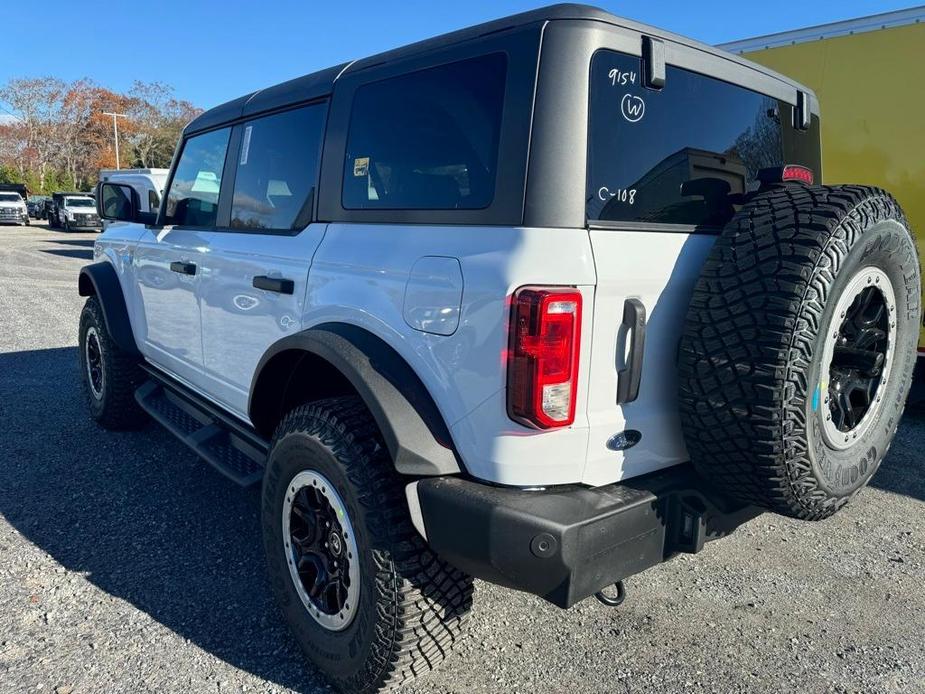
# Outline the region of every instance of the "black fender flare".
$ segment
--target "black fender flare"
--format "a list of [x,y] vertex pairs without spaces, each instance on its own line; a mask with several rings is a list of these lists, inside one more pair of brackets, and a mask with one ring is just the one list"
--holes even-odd
[[101,305],[106,327],[111,338],[120,349],[130,355],[140,357],[141,355],[136,343],[120,281],[115,269],[110,262],[102,261],[82,267],[78,280],[78,290],[80,296],[96,295]]
[[274,373],[274,358],[285,352],[302,351],[324,360],[346,378],[367,406],[376,422],[398,472],[405,475],[426,476],[457,474],[463,471],[446,424],[433,399],[421,380],[400,354],[379,337],[358,326],[339,323],[327,323],[290,335],[271,345],[258,364],[251,384],[248,413],[257,430],[267,432],[270,428],[269,423],[280,413],[267,405],[282,396],[280,385],[288,386],[288,374]]

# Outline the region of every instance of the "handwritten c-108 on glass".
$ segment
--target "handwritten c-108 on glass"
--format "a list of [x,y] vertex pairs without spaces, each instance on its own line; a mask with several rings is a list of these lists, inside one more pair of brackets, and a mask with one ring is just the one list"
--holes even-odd
[[637,189],[618,188],[611,192],[605,185],[598,190],[598,196],[601,201],[607,202],[613,200],[631,205],[634,205]]

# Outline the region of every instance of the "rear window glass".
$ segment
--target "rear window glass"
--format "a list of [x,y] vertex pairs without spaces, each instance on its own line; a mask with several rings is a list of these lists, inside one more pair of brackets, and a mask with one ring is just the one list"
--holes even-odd
[[428,69],[365,85],[356,90],[349,128],[342,201],[345,209],[481,209],[490,206],[494,195],[507,60],[505,54],[497,53]]
[[322,134],[326,112],[326,104],[317,104],[256,119],[245,124],[238,159],[234,188],[231,218],[231,228],[258,230],[289,230],[304,228],[310,222]]
[[[728,83],[673,66],[667,66],[666,85],[660,92],[640,86],[640,58],[610,51],[601,51],[594,55],[591,68],[587,214],[589,220],[722,226],[733,216],[736,195],[756,189],[755,174],[762,168],[783,165],[783,130],[788,130],[787,136],[812,140],[813,133],[798,133],[789,126],[792,108],[788,104]],[[787,161],[811,165],[815,162]]]

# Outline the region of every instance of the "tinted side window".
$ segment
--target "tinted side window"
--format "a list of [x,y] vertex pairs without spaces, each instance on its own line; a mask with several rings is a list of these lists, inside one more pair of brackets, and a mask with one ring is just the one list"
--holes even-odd
[[148,203],[150,212],[157,212],[159,208],[160,203],[160,199],[156,191],[150,190],[148,192]]
[[266,229],[285,230],[302,228],[309,224],[316,181],[320,148],[327,104],[317,104],[249,121],[244,127],[235,179],[231,219],[231,227],[241,229]]
[[363,86],[357,90],[353,104],[348,136],[342,202],[345,209],[480,209],[490,206],[494,196],[507,61],[505,54],[497,53],[423,70]]
[[668,223],[717,226],[724,225],[734,212],[735,195],[756,189],[755,174],[762,168],[783,164],[783,129],[789,129],[795,137],[811,139],[812,134],[793,132],[790,106],[744,88],[673,66],[668,66],[665,87],[660,92],[640,87],[640,58],[610,51],[600,51],[593,57],[591,69],[587,215],[589,220]]
[[215,226],[224,162],[230,134],[230,127],[192,137],[186,141],[167,195],[166,206],[166,224],[201,227]]

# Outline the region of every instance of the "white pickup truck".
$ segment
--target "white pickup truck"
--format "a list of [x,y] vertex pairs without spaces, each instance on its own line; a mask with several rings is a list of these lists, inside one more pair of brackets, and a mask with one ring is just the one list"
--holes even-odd
[[27,209],[26,203],[22,197],[18,192],[12,192],[0,191],[0,224],[30,225],[30,221]]

